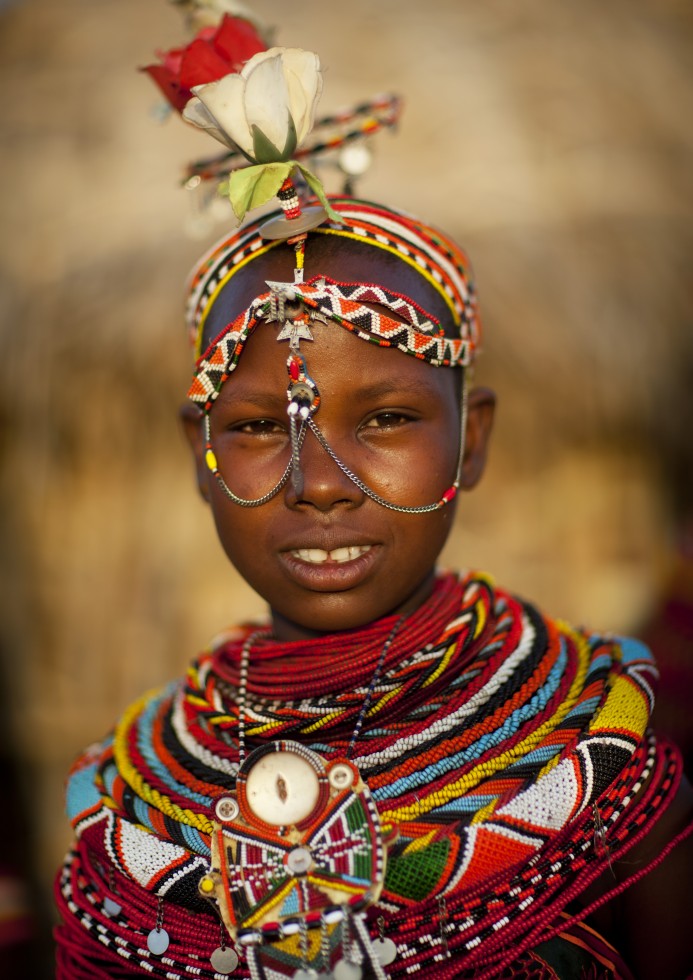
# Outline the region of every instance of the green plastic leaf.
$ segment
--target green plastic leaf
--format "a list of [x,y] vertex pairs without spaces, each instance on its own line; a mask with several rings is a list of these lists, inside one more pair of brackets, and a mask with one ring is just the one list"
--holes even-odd
[[327,198],[323,184],[319,178],[304,166],[294,161],[293,163],[302,174],[308,185],[325,209],[331,220],[341,224],[345,223],[344,217],[338,214],[331,206]]
[[234,211],[239,221],[243,220],[247,211],[260,206],[264,204],[277,194],[281,186],[296,165],[293,161],[261,164],[236,171],[229,176],[228,183],[228,195]]
[[296,148],[297,142],[297,136],[295,124],[292,116],[288,112],[288,121],[286,141],[282,152],[274,144],[256,124],[252,124],[251,129],[253,137],[254,159],[259,164],[279,162],[285,162],[291,159]]

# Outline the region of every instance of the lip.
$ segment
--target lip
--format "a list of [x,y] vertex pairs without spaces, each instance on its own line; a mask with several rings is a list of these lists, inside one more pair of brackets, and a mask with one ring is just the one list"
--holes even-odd
[[[332,543],[329,547],[315,545],[304,545],[281,551],[279,555],[280,561],[291,579],[301,586],[319,592],[344,591],[358,586],[370,576],[382,553],[382,545],[351,540],[341,545]],[[329,558],[324,562],[314,563],[303,560],[295,553],[301,550],[309,550],[318,549],[330,553],[340,548],[352,546],[369,548],[351,560],[339,562]]]
[[329,561],[341,564],[355,560],[372,547],[371,545],[351,545],[333,549],[329,551],[314,548],[293,550],[293,557],[311,564],[322,564]]

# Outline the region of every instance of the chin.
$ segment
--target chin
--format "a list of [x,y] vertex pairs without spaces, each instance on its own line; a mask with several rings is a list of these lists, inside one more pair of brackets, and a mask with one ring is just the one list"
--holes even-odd
[[398,614],[407,614],[415,610],[430,594],[433,588],[435,571],[422,582],[417,584],[403,594],[388,597],[371,586],[366,590],[350,590],[323,594],[315,593],[310,598],[286,607],[281,603],[274,605],[270,602],[275,638],[288,640],[361,629],[386,616]]

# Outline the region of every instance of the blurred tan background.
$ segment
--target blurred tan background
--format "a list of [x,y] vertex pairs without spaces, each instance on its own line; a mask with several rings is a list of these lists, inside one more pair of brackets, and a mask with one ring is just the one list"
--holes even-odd
[[[375,164],[357,192],[418,212],[452,233],[471,252],[476,272],[487,339],[478,378],[500,392],[498,426],[489,471],[480,489],[463,501],[445,563],[486,569],[554,614],[613,630],[638,630],[653,612],[691,509],[693,352],[691,321],[693,7],[684,0],[483,0],[352,0],[345,5],[316,0],[257,0],[252,8],[265,23],[278,25],[278,42],[317,50],[325,67],[325,113],[382,91],[397,91],[407,99],[399,134],[377,137]],[[214,150],[210,140],[173,118],[160,122],[160,99],[150,80],[133,69],[186,37],[178,12],[162,0],[18,0],[0,5],[1,139],[0,356],[3,468],[0,482],[2,746],[9,773],[4,806],[21,814],[15,831],[5,835],[37,882],[33,902],[47,901],[52,873],[71,837],[62,812],[62,783],[68,763],[82,746],[104,732],[129,699],[177,674],[216,630],[263,607],[226,565],[194,483],[175,414],[187,386],[190,363],[182,326],[183,282],[189,266],[224,227],[202,230],[189,193],[177,186],[184,163]]]

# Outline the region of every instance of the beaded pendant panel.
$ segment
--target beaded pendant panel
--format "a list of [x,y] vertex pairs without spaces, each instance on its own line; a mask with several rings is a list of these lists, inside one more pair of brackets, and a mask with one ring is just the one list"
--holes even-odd
[[341,759],[326,764],[320,756],[297,743],[280,741],[267,744],[251,754],[239,773],[235,795],[221,797],[215,807],[216,818],[211,838],[211,868],[198,884],[201,896],[214,900],[232,939],[251,945],[299,932],[302,922],[317,928],[325,915],[337,922],[346,912],[355,913],[377,900],[383,885],[386,855],[377,809],[355,766]]

